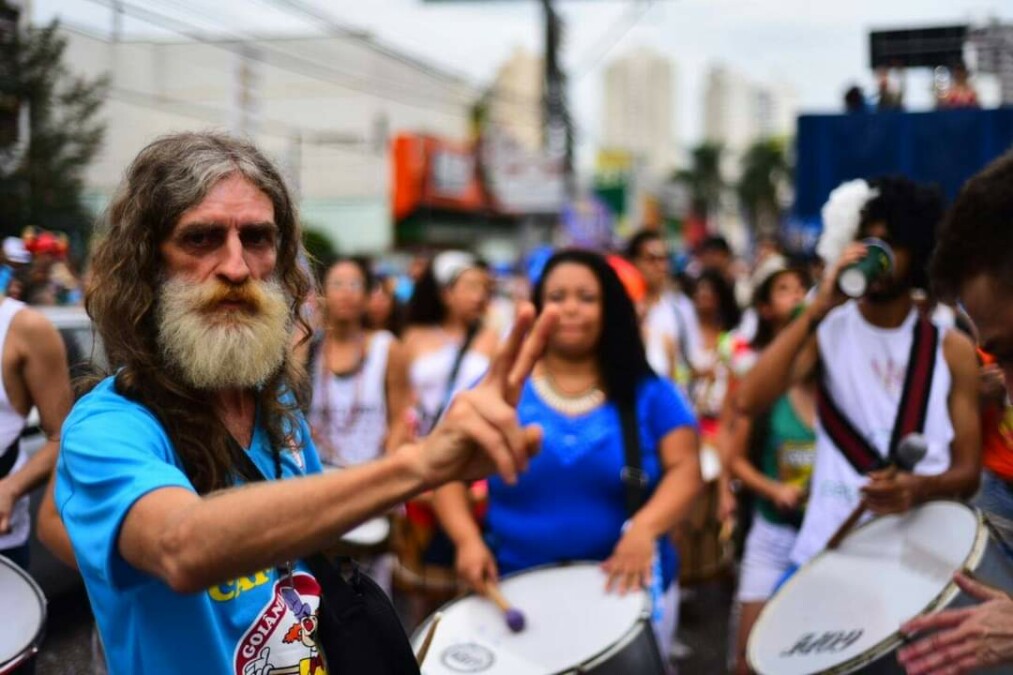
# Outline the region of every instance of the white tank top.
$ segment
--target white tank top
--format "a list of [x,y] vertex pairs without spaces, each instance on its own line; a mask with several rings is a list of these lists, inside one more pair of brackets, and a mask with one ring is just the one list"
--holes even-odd
[[[881,455],[886,457],[901,396],[918,312],[914,308],[899,328],[883,329],[869,324],[861,315],[856,302],[852,301],[831,312],[819,326],[817,337],[827,390],[838,408]],[[802,564],[821,551],[835,531],[857,505],[860,497],[859,490],[868,480],[855,471],[816,420],[816,454],[806,513],[790,559],[797,564]],[[940,328],[934,373],[928,405],[924,433],[928,446],[927,456],[913,469],[916,474],[933,475],[945,472],[950,467],[950,448],[954,435],[947,404],[953,378],[943,352],[944,328]]]
[[[12,407],[7,393],[6,384],[3,380],[2,368],[0,368],[0,456],[17,440],[25,426],[26,417]],[[0,549],[12,548],[24,544],[28,538],[30,530],[29,498],[26,494],[15,504],[11,519],[11,532],[0,536]],[[25,307],[24,303],[10,298],[4,298],[0,304],[0,355],[2,355],[11,323],[16,313]],[[27,452],[21,451],[10,473],[18,472],[28,460]]]
[[643,335],[646,357],[649,364],[656,374],[666,379],[673,379],[674,365],[666,348],[665,335],[651,326],[644,326]]
[[470,349],[464,356],[448,396],[447,387],[448,379],[460,346],[457,342],[449,341],[437,350],[420,355],[411,364],[409,370],[409,380],[416,399],[419,416],[418,435],[423,437],[432,429],[443,406],[457,392],[471,387],[484,375],[490,364],[489,358],[481,353]]
[[336,466],[353,466],[376,459],[382,455],[388,428],[386,393],[386,376],[389,351],[395,336],[386,331],[377,331],[371,338],[363,364],[355,373],[339,376],[326,369],[322,347],[311,365],[313,391],[309,419],[321,460],[326,464]]

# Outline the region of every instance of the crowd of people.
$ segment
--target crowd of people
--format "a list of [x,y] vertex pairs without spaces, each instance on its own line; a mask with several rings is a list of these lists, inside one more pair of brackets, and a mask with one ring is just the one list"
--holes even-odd
[[[880,112],[905,110],[905,72],[903,67],[894,67],[880,66],[875,70],[876,92],[868,97],[859,85],[850,85],[844,93],[844,107],[847,112],[858,113],[873,110]],[[958,62],[949,67],[936,67],[934,74],[932,92],[936,108],[941,110],[975,108],[982,107],[977,91],[972,82],[972,74],[965,63]]]
[[[905,513],[933,499],[974,500],[1008,537],[1013,530],[1013,436],[1007,386],[1013,329],[1009,276],[1012,156],[971,180],[946,218],[938,191],[899,176],[871,179],[852,208],[836,252],[823,247],[821,265],[787,255],[772,237],[756,242],[752,256],[737,256],[719,235],[700,242],[679,270],[663,232],[638,230],[619,252],[562,248],[504,278],[471,251],[441,250],[412,269],[410,301],[400,303],[398,283],[364,259],[346,257],[305,265],[294,203],[276,168],[253,146],[227,136],[205,133],[163,137],[140,152],[104,218],[104,235],[94,251],[85,302],[108,358],[110,373],[90,378],[73,409],[65,354],[51,325],[9,293],[0,306],[3,379],[0,478],[0,553],[27,568],[27,493],[53,477],[37,523],[39,538],[83,576],[110,673],[217,672],[332,672],[418,672],[413,655],[382,596],[414,596],[406,620],[413,626],[460,589],[492,594],[501,576],[572,560],[598,560],[609,592],[647,594],[657,647],[669,658],[678,631],[681,528],[708,488],[714,492],[715,538],[737,529],[740,545],[730,670],[749,673],[746,644],[765,604],[789,578],[824,549],[859,504],[875,516]],[[957,583],[984,604],[916,620],[904,630],[945,629],[900,652],[909,673],[948,672],[1013,660],[1013,600],[961,576]],[[371,518],[396,525],[359,554],[355,573],[339,559],[316,555]],[[837,284],[843,272],[872,257],[875,247],[889,248],[889,268],[851,298]],[[18,453],[16,438],[32,405],[38,406],[48,443],[30,459]],[[917,436],[925,455],[898,470],[898,447]],[[338,598],[374,603],[348,624]],[[366,576],[383,592],[371,596]]]

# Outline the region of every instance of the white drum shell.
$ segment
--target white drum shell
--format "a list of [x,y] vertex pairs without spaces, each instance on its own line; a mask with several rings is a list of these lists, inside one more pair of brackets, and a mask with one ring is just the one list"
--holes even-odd
[[900,516],[879,517],[852,532],[835,551],[825,551],[801,568],[766,605],[751,634],[747,650],[750,666],[761,675],[807,675],[815,673],[902,673],[893,654],[902,643],[899,626],[914,617],[969,603],[952,581],[952,573],[967,568],[983,581],[1005,589],[1013,589],[1013,566],[1001,550],[978,511],[957,502],[931,502]]
[[0,556],[0,596],[6,618],[0,622],[0,674],[9,672],[18,664],[35,653],[42,639],[46,618],[46,599],[38,585],[24,572],[4,556]]
[[[649,620],[649,598],[642,592],[621,596],[604,593],[606,577],[597,563],[571,563],[537,568],[505,577],[501,582],[502,594],[525,615],[526,627],[519,633],[511,633],[500,610],[488,599],[472,595],[454,601],[442,607],[443,618],[435,632],[434,639],[422,668],[423,675],[452,675],[463,672],[483,673],[487,675],[546,675],[570,673],[592,673],[596,675],[657,674],[665,673]],[[420,648],[431,622],[431,617],[417,629],[411,640],[416,651]]]

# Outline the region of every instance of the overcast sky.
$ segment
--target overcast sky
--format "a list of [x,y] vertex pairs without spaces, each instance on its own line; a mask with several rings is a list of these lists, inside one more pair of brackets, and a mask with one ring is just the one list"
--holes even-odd
[[[991,16],[1013,22],[1013,2],[1005,0],[727,0],[563,0],[556,3],[566,23],[563,59],[572,76],[571,103],[579,125],[593,137],[600,133],[602,67],[637,46],[650,46],[669,56],[676,65],[676,135],[683,146],[700,139],[704,79],[709,65],[721,63],[757,81],[785,83],[795,90],[803,111],[838,111],[845,86],[853,81],[871,88],[866,35],[871,28],[941,25],[957,23],[983,24]],[[487,83],[518,44],[538,52],[543,47],[541,5],[537,0],[452,0],[429,2],[418,0],[301,0],[321,9],[343,24],[369,31],[384,43],[433,62],[478,83]],[[124,0],[167,14],[172,14],[210,30],[254,30],[291,33],[320,28],[281,8],[271,0]],[[109,31],[111,11],[94,0],[31,0],[37,22],[59,16],[70,22]],[[928,106],[928,73],[909,76],[907,99],[913,105]],[[129,21],[124,27],[131,33],[158,31],[142,21]],[[995,89],[982,81],[986,100]]]

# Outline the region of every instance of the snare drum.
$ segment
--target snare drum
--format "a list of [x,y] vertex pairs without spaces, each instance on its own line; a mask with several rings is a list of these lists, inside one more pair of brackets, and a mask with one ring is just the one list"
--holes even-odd
[[0,622],[0,675],[11,673],[20,665],[26,662],[35,655],[42,640],[46,616],[46,600],[38,585],[21,569],[5,557],[0,554],[0,596],[3,600],[3,607],[10,612],[6,620]]
[[904,673],[893,654],[902,644],[899,626],[917,616],[974,603],[951,581],[955,571],[967,568],[982,581],[1007,590],[1013,589],[1013,568],[977,510],[956,502],[931,502],[907,513],[876,518],[848,535],[836,550],[826,551],[801,568],[765,606],[749,638],[747,652],[750,665],[760,675],[796,675],[816,673]]
[[391,527],[390,519],[386,517],[378,517],[370,519],[342,535],[339,543],[336,548],[335,552],[344,555],[355,557],[377,555],[390,551]]
[[[473,595],[451,602],[442,608],[443,617],[434,634],[434,639],[422,668],[423,675],[454,675],[464,672],[491,675],[547,675],[555,673],[592,673],[596,675],[660,674],[665,672],[650,622],[650,600],[644,591],[622,595],[605,593],[606,577],[598,563],[573,563],[535,568],[506,577],[501,582],[502,595],[525,616],[525,629],[513,634],[507,626],[502,613],[491,600]],[[420,648],[430,624],[430,618],[418,628],[412,639],[415,652]]]
[[718,516],[721,464],[716,449],[711,445],[705,445],[700,451],[700,465],[704,486],[702,493],[694,500],[687,517],[673,532],[673,539],[680,556],[680,586],[687,587],[705,582],[730,572],[734,559],[734,545],[730,539],[722,537],[722,523]]

